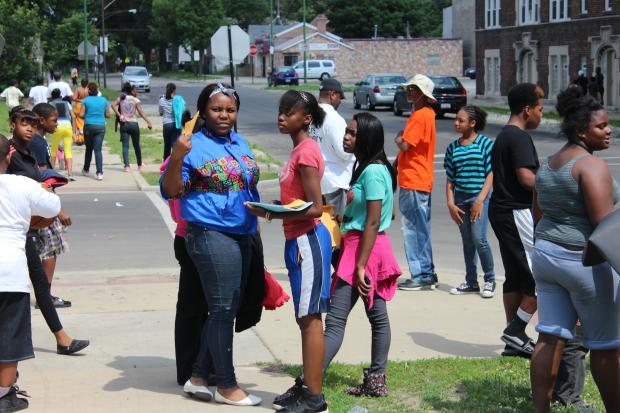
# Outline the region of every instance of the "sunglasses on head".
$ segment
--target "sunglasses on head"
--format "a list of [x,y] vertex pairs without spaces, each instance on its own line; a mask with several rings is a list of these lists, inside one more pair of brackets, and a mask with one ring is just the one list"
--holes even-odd
[[217,82],[216,87],[211,93],[209,96],[209,99],[215,95],[219,93],[222,93],[228,96],[233,97],[236,101],[237,99],[237,94],[235,89],[225,87],[221,82]]

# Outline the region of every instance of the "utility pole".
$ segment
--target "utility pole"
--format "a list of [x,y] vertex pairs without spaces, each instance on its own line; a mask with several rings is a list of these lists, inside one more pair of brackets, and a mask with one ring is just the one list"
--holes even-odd
[[308,49],[306,33],[306,0],[303,0],[303,32],[304,54],[304,84],[308,83],[307,82],[307,64],[308,66],[307,57],[307,49]]
[[104,88],[107,88],[107,81],[106,76],[107,72],[106,65],[107,41],[105,31],[105,11],[104,0],[101,0],[102,23],[102,44],[103,66],[103,84]]
[[272,50],[274,46],[273,45],[273,0],[270,0],[270,32],[269,51],[270,59],[271,73],[275,72],[274,71],[274,58]]
[[374,37],[372,37],[376,39],[377,37],[378,26],[376,23],[374,26]]
[[85,79],[88,80],[89,71],[88,68],[88,28],[87,5],[87,0],[84,0],[83,3],[84,25],[84,49],[85,71]]

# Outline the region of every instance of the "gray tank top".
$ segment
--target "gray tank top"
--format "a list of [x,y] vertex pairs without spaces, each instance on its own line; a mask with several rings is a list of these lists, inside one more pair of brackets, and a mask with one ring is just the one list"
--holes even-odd
[[[577,160],[589,155],[582,155],[574,158],[558,169],[552,169],[546,159],[536,175],[536,189],[539,205],[543,212],[543,216],[535,230],[535,237],[557,243],[578,246],[585,246],[593,228],[589,220],[582,192],[579,183],[572,177],[572,169]],[[612,177],[613,203],[617,203],[620,197],[620,188],[617,182]]]

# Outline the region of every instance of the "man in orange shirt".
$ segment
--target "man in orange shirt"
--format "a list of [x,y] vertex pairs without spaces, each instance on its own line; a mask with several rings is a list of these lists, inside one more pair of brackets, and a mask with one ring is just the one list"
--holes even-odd
[[414,104],[414,110],[407,122],[405,129],[396,136],[395,142],[399,149],[398,159],[399,205],[403,223],[405,250],[411,278],[399,284],[399,289],[410,291],[435,289],[437,282],[432,256],[430,223],[431,213],[431,194],[433,183],[435,144],[436,138],[435,113],[431,106],[436,100],[433,96],[434,83],[426,76],[418,74],[404,85],[408,95],[408,100]]

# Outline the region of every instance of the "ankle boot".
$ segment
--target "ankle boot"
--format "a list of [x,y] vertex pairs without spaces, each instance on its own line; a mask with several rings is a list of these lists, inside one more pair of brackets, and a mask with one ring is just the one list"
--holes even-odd
[[385,373],[369,373],[369,369],[364,369],[364,376],[362,384],[356,387],[352,387],[347,390],[347,393],[351,395],[358,396],[384,397],[388,395],[388,392]]

